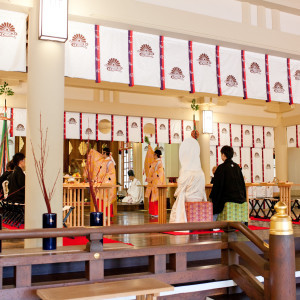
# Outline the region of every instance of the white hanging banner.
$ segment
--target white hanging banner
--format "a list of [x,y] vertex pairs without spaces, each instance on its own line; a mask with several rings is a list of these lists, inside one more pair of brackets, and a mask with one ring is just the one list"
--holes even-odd
[[241,147],[241,125],[239,124],[231,124],[231,141],[232,147]]
[[293,99],[293,103],[295,103],[300,104],[300,61],[291,59],[290,62],[290,70],[291,86]]
[[213,132],[210,136],[210,145],[214,145],[215,146],[219,145],[219,140],[218,127],[219,129],[218,123],[213,123]]
[[25,109],[14,108],[13,113],[13,120],[14,136],[26,136],[26,132],[27,114],[27,110]]
[[169,143],[169,120],[167,119],[157,119],[157,127],[156,131],[157,137],[157,142],[160,143]]
[[272,56],[268,56],[269,74],[270,97],[271,102],[272,101],[276,101],[289,103],[289,93],[288,84],[287,63],[287,59],[285,58],[278,57]]
[[129,117],[128,122],[129,140],[131,142],[141,142],[141,117]]
[[128,51],[128,31],[126,30],[117,29],[100,26],[100,75],[101,81],[105,81],[122,83],[129,84],[129,74]]
[[96,140],[96,114],[86,113],[82,113],[82,125],[81,123],[82,129],[82,139]]
[[272,182],[274,177],[273,160],[273,149],[269,148],[265,148],[264,150],[263,148],[263,181],[266,182]]
[[213,176],[212,169],[213,167],[217,166],[216,155],[217,154],[216,151],[216,149],[217,151],[216,146],[210,146],[210,176]]
[[183,140],[185,140],[187,138],[191,137],[191,133],[193,129],[193,121],[184,120],[183,123]]
[[241,125],[242,127],[242,131],[241,129],[242,135],[242,147],[252,147],[253,145],[253,139],[252,126],[250,125]]
[[15,71],[26,72],[26,26],[27,14],[12,11],[0,10],[0,70],[7,71]]
[[71,112],[65,112],[65,138],[68,139],[80,139],[80,115],[79,113]]
[[143,133],[144,139],[147,136],[150,142],[151,143],[155,143],[155,119],[153,118],[143,118]]
[[273,150],[274,146],[274,128],[272,127],[264,127],[264,148],[272,148]]
[[287,128],[287,143],[288,147],[297,147],[297,131],[296,126],[290,126],[288,127]]
[[207,93],[218,94],[217,82],[216,69],[216,51],[214,45],[210,45],[199,43],[193,42],[192,46],[193,50],[193,66],[194,74],[195,92],[203,92]]
[[230,145],[230,128],[229,124],[221,123],[219,123],[219,133],[220,145],[222,146],[226,145]]
[[219,49],[220,67],[221,93],[224,95],[243,97],[243,88],[242,73],[241,52],[242,51],[228,48],[220,47]]
[[242,172],[245,178],[246,183],[247,182],[251,182],[251,163],[250,148],[248,147],[244,147],[242,148],[241,149],[241,162]]
[[65,76],[84,79],[95,80],[95,25],[84,23],[69,21],[68,24],[68,39],[65,45]]
[[149,34],[141,33],[133,31],[133,67],[134,81],[135,85],[149,86],[156,87],[160,87],[160,63],[159,36]]
[[245,91],[245,98],[249,98],[267,100],[266,87],[266,83],[265,60],[265,54],[256,53],[245,51],[244,54],[245,67],[244,72],[244,76],[246,80]]
[[233,151],[234,151],[232,160],[239,165],[241,165],[240,151],[240,147],[233,147]]
[[112,120],[112,116],[110,115],[98,114],[98,140],[111,141],[112,139],[112,125],[113,127]]
[[113,126],[114,126],[113,136],[113,140],[116,141],[121,141],[126,142],[126,116],[120,116],[114,115],[114,122]]
[[262,149],[260,148],[253,148],[251,149],[252,155],[252,178],[253,182],[261,182],[263,181],[262,166]]
[[165,77],[165,87],[169,89],[183,90],[188,91],[190,90],[190,77],[189,56],[188,41],[171,38],[165,37],[164,40],[164,55]]
[[253,141],[254,143],[253,147],[256,148],[263,148],[264,146],[264,139],[263,126],[253,126],[253,136],[254,134]]
[[171,143],[181,143],[182,141],[182,131],[181,120],[171,120]]
[[216,156],[217,160],[217,166],[223,163],[223,161],[221,157],[221,151],[220,151],[222,147],[223,146],[217,146],[216,150],[217,150]]

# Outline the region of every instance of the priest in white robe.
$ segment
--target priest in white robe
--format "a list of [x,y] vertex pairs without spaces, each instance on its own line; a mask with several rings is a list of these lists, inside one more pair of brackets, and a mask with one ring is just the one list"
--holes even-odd
[[178,187],[174,195],[177,198],[172,208],[170,219],[170,223],[182,223],[187,222],[187,218],[185,208],[185,202],[192,202],[207,201],[205,190],[205,178],[204,173],[201,167],[200,156],[200,147],[198,143],[195,139],[191,137],[184,140],[180,147],[179,152],[179,158],[181,166],[180,172],[178,180]]
[[123,197],[122,203],[137,204],[141,203],[143,195],[142,191],[142,187],[140,182],[137,178],[136,180],[133,170],[129,170],[128,172],[129,178],[131,181],[131,183],[129,188],[127,191],[127,195],[124,199]]

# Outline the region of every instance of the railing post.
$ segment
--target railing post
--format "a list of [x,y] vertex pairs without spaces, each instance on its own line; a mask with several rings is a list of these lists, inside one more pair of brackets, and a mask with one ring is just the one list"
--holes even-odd
[[270,299],[274,300],[285,299],[291,300],[296,299],[295,263],[295,251],[293,231],[291,218],[287,215],[287,205],[280,201],[275,206],[276,214],[271,218],[270,227],[270,236],[269,240],[270,246],[269,258],[270,262]]

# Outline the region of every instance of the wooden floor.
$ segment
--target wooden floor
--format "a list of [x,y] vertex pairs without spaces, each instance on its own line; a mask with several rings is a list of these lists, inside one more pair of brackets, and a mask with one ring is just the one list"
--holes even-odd
[[[151,234],[139,234],[123,235],[105,236],[108,238],[132,244],[136,247],[144,247],[156,245],[195,243],[201,241],[212,240],[216,241],[221,239],[221,233],[217,233],[196,235],[187,235],[175,236],[167,234],[157,233],[153,233]],[[137,211],[120,211],[116,216],[112,218],[112,226],[125,225],[137,225],[142,224],[157,223],[157,218],[151,218],[146,210],[139,210]],[[23,241],[3,241],[3,249],[8,248],[23,248],[24,245]],[[268,241],[269,237],[269,230],[258,230],[254,232],[263,239]],[[252,225],[264,227],[269,227],[270,223],[266,222],[250,221],[248,225]],[[85,212],[85,224],[89,226],[89,207],[86,207]],[[293,225],[294,231],[294,235],[300,237],[300,225]],[[247,240],[242,234],[237,234],[238,240],[242,241]],[[169,209],[168,214],[169,216],[170,210]],[[4,228],[3,230],[9,230]]]

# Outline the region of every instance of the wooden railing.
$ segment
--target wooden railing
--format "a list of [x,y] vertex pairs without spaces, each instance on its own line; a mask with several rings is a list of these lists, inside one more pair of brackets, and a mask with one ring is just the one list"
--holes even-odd
[[[44,251],[36,249],[26,249],[13,253],[4,250],[0,257],[0,299],[36,299],[36,289],[97,282],[115,281],[116,280],[154,277],[171,284],[180,284],[203,281],[233,279],[252,299],[271,299],[270,289],[276,289],[271,282],[283,280],[288,276],[291,282],[284,285],[283,292],[292,291],[288,299],[296,299],[293,290],[294,278],[290,278],[295,269],[295,261],[287,260],[287,265],[281,266],[280,264],[270,272],[270,266],[277,264],[278,258],[273,253],[282,253],[283,247],[287,254],[294,256],[294,247],[293,243],[282,242],[278,243],[267,244],[242,224],[237,222],[210,222],[208,223],[185,223],[160,225],[160,224],[125,226],[55,229],[47,229],[25,230],[0,232],[0,240],[15,239],[27,239],[53,237],[87,236],[90,241],[87,246],[62,247],[55,251]],[[107,250],[103,249],[102,239],[104,235],[147,233],[152,233],[185,230],[206,230],[220,227],[226,232],[221,235],[221,239],[214,241],[208,239],[194,243],[161,245],[142,247],[129,247],[120,249],[116,248]],[[49,279],[43,281],[33,276],[32,270],[35,265],[45,265],[50,275],[58,273],[60,263],[68,263],[75,264],[81,262],[85,264],[85,274],[80,278],[73,279],[74,271],[70,265],[64,275],[63,279],[54,281]],[[121,267],[117,268],[118,273],[111,275],[105,273],[105,262],[118,261],[122,259],[141,259],[147,257],[146,269],[139,270],[135,268],[131,273],[124,274]],[[193,261],[193,266],[190,267],[188,253],[199,253],[212,250],[221,250],[220,263],[214,264],[210,262],[205,265]],[[263,255],[262,257],[254,251],[244,242],[237,242],[235,229],[237,229],[255,245],[259,248]],[[258,274],[264,277],[264,286],[259,282],[249,269],[239,264],[239,255]],[[14,275],[7,284],[5,277],[3,280],[4,268],[14,267]]]

